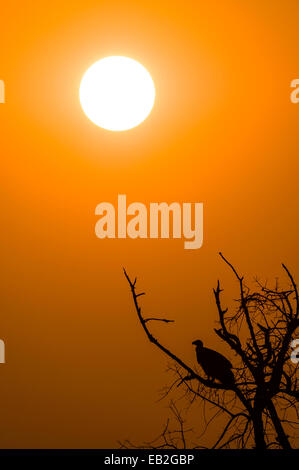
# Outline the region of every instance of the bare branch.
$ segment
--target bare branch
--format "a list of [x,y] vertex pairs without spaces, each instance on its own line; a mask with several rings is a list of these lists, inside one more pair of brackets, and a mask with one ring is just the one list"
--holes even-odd
[[140,322],[150,342],[154,344],[168,356],[176,362],[188,372],[192,377],[208,387],[218,389],[227,389],[231,388],[222,384],[215,383],[212,381],[204,379],[195,372],[191,367],[186,364],[172,352],[161,344],[150,332],[147,327],[146,323],[142,316],[141,309],[138,303],[135,288],[137,280],[136,277],[134,282],[131,281],[125,269],[123,269],[126,278],[130,286],[131,290],[136,311]]
[[154,318],[146,318],[144,319],[144,323],[146,323],[150,321],[159,321],[167,323],[173,323],[174,321],[175,320],[165,319],[160,318],[156,318],[152,317]]

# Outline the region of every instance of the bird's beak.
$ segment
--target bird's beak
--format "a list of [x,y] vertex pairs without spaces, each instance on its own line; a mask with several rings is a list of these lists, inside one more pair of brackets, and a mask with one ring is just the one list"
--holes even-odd
[[192,344],[195,345],[196,345],[196,341],[193,341]]

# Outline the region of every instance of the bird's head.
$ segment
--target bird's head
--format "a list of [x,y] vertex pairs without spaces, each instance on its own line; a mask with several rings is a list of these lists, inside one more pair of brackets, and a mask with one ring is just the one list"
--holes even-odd
[[202,341],[198,339],[198,340],[193,341],[192,344],[199,348],[202,348],[203,347],[203,343]]

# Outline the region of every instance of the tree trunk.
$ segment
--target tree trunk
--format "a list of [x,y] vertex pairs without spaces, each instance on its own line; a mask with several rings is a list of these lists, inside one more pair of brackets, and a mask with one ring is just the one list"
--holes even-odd
[[266,442],[265,442],[263,426],[262,413],[261,411],[254,410],[253,424],[254,432],[254,436],[256,448],[257,449],[261,450],[266,449]]
[[279,442],[283,449],[291,449],[291,446],[288,439],[287,435],[286,435],[281,423],[280,419],[277,413],[274,405],[272,401],[270,399],[268,403],[267,402],[267,407],[270,413],[271,419],[275,428],[277,434],[277,438]]
[[252,412],[252,417],[254,430],[254,434],[256,449],[263,450],[267,448],[266,442],[265,441],[263,421],[263,411],[265,407],[265,401],[264,397],[263,390],[258,389],[255,396],[254,405]]

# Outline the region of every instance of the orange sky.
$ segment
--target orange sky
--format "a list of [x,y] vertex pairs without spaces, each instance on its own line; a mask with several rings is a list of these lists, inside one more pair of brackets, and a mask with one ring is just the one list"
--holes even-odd
[[[213,333],[216,312],[211,289],[220,277],[232,294],[231,276],[217,255],[219,249],[252,279],[256,275],[270,279],[281,276],[280,263],[285,262],[298,280],[299,270],[297,241],[298,169],[298,132],[299,106],[290,102],[290,81],[299,77],[298,54],[298,29],[299,5],[296,0],[282,2],[195,1],[54,1],[50,2],[8,2],[1,6],[0,55],[0,78],[6,83],[6,103],[0,105],[1,183],[1,309],[0,336],[6,343],[7,364],[0,367],[1,428],[0,447],[114,447],[118,439],[151,439],[160,431],[167,415],[166,402],[157,403],[158,391],[169,378],[165,375],[166,361],[146,340],[136,318],[121,266],[140,278],[140,285],[148,294],[143,300],[145,312],[163,313],[177,322],[170,326],[160,325],[154,330],[192,365],[195,359],[192,343],[194,335],[229,356]],[[150,71],[156,86],[156,104],[150,116],[142,125],[128,132],[115,133],[99,129],[87,119],[80,106],[78,92],[81,77],[93,62],[108,55],[126,55],[139,61]],[[200,250],[184,250],[182,240],[98,240],[94,233],[96,205],[103,201],[116,202],[118,194],[126,194],[129,202],[204,202],[204,244]]]

